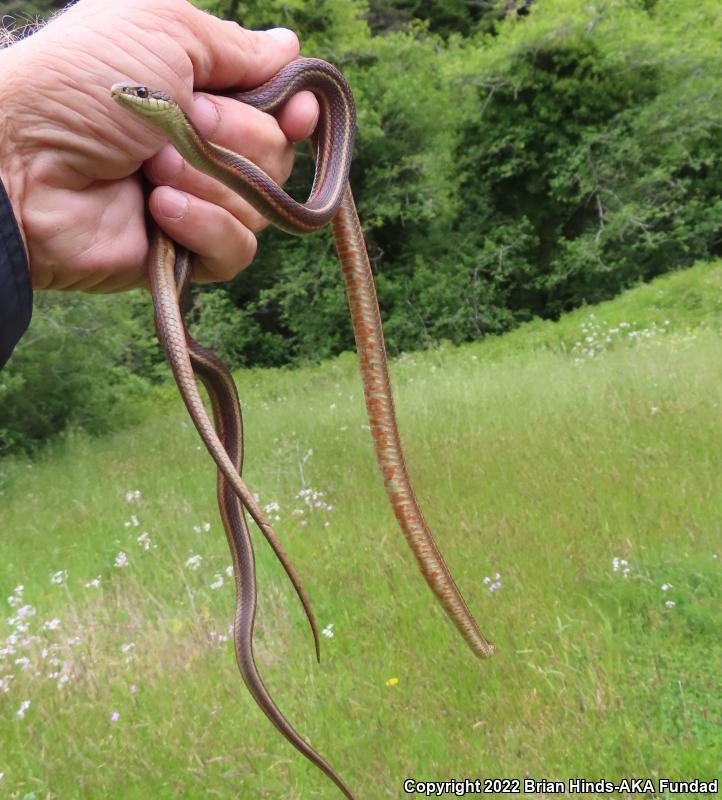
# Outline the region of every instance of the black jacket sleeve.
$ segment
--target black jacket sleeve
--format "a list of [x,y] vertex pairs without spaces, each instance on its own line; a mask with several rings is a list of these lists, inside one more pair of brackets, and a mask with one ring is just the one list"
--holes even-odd
[[3,185],[0,180],[0,369],[4,366],[18,341],[28,327],[32,311],[32,293],[30,275],[24,246],[10,202]]

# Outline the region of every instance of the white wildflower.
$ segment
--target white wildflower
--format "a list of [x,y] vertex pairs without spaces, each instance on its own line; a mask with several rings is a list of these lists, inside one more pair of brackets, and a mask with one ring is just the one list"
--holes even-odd
[[15,715],[20,718],[24,718],[26,714],[26,711],[30,708],[31,704],[31,700],[22,701],[18,710]]
[[189,556],[184,565],[194,570],[196,570],[200,567],[202,560],[202,556],[198,554]]
[[612,560],[613,572],[621,572],[622,576],[626,578],[629,576],[630,570],[629,564],[627,560],[614,557]]
[[[22,620],[35,615],[37,610],[30,604],[26,604],[17,610],[16,614],[13,620]],[[17,627],[17,622],[9,622],[16,627]]]
[[21,602],[24,589],[24,585],[16,585],[13,595],[7,598],[7,601],[10,606],[13,607]]
[[148,532],[144,532],[138,536],[136,541],[137,541],[144,551],[149,551],[153,545]]

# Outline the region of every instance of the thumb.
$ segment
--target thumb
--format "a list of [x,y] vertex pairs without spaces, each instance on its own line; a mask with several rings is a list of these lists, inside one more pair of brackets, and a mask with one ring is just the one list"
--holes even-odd
[[189,17],[186,50],[194,66],[194,89],[253,88],[266,81],[299,54],[300,45],[295,32],[285,28],[275,28],[268,31],[250,31],[233,22],[224,21],[188,5]]

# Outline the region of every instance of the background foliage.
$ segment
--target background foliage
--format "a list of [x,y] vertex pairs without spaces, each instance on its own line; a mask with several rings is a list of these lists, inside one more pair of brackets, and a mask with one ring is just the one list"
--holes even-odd
[[[390,353],[408,351],[446,340],[458,343],[505,331],[532,317],[556,319],[563,311],[607,298],[635,283],[720,253],[721,209],[719,196],[722,113],[719,46],[722,35],[722,14],[717,0],[546,0],[542,3],[471,4],[460,0],[254,0],[250,2],[206,0],[200,4],[213,13],[236,18],[249,27],[290,26],[299,32],[304,52],[336,62],[350,79],[360,113],[352,180],[374,265]],[[194,335],[214,346],[235,366],[299,364],[349,350],[353,344],[339,271],[327,231],[301,240],[271,230],[263,233],[257,262],[229,285],[199,290],[192,319]],[[159,378],[160,355],[151,342],[143,299],[105,298],[103,308],[68,297],[42,298],[36,325],[62,319],[64,348],[72,345],[79,385],[96,387],[102,380],[120,395]],[[6,450],[37,443],[68,423],[95,428],[102,394],[70,388],[42,366],[62,358],[43,335],[30,335],[1,376],[0,446]],[[313,163],[303,147],[289,189],[299,198],[310,184]],[[26,421],[22,408],[38,403],[41,395],[49,405],[37,410],[48,424]],[[59,5],[38,2],[21,6],[30,14]],[[88,325],[100,335],[83,336]]]

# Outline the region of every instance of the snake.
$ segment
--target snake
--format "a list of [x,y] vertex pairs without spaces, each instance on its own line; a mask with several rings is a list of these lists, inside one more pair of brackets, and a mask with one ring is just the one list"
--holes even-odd
[[[310,233],[330,224],[346,288],[374,450],[391,506],[428,586],[473,653],[482,659],[494,655],[494,645],[482,634],[448,568],[423,515],[408,474],[397,423],[379,307],[365,240],[348,179],[357,121],[354,100],[346,79],[336,67],[318,58],[296,58],[260,87],[229,96],[272,115],[295,93],[309,89],[318,99],[320,115],[311,139],[316,165],[312,188],[305,204],[292,199],[270,176],[246,158],[207,140],[169,93],[134,83],[117,83],[110,92],[116,102],[165,135],[188,163],[235,191],[277,227],[295,236]],[[233,558],[236,589],[234,640],[238,668],[253,698],[282,735],[308,759],[326,774],[349,800],[355,797],[328,762],[303,739],[283,716],[263,684],[253,656],[253,629],[256,606],[255,562],[243,509],[248,511],[281,562],[305,610],[319,657],[318,633],[310,602],[298,575],[258,503],[241,476],[243,449],[239,402],[233,380],[220,359],[187,335],[181,306],[192,274],[192,257],[153,225],[149,261],[149,277],[158,336],[189,414],[217,468],[219,508]],[[195,380],[199,377],[210,397],[213,421],[208,416]]]

